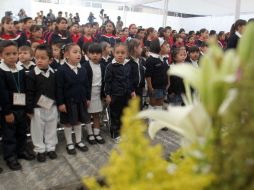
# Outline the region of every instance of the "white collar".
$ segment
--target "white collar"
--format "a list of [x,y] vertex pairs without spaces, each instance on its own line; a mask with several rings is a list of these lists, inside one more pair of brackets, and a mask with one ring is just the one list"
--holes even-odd
[[81,64],[79,63],[75,66],[70,64],[66,61],[65,63],[71,68],[69,69],[75,70],[73,69],[81,68]]
[[161,55],[157,54],[151,52],[150,51],[149,56],[151,56],[155,58],[159,58],[160,56]]
[[135,58],[131,56],[131,57],[134,61],[135,62],[138,64],[139,64],[139,60],[141,60],[139,58]]
[[40,68],[36,66],[34,69],[36,75],[38,75],[42,73],[48,75],[46,74],[50,72],[54,73],[54,71],[49,65],[48,67],[48,71],[47,69],[46,73],[40,69]]
[[24,64],[20,61],[18,61],[17,65],[19,65],[25,67],[27,69],[29,69],[30,66],[34,66],[36,64],[32,61],[30,61],[28,65]]
[[[121,64],[119,63],[118,63],[114,58],[112,61],[112,64]],[[120,63],[124,65],[130,60],[127,59],[125,59],[123,63]]]
[[[20,38],[21,35],[20,34],[15,37],[11,39],[8,40],[14,41]],[[0,39],[1,40],[6,40],[1,37],[0,38]]]
[[111,56],[104,57],[103,55],[102,59],[103,59],[107,62],[110,57]]
[[16,68],[14,69],[11,68],[3,62],[2,61],[0,65],[0,69],[2,69],[2,70],[14,73],[19,72],[21,70],[23,70],[23,67],[19,66],[21,65],[16,64]]
[[167,60],[169,56],[166,54],[164,55],[160,55],[159,57],[161,61],[164,61],[164,58],[167,58]]
[[60,63],[60,60],[55,58],[53,59],[58,63]]
[[89,59],[87,55],[84,55],[85,60],[88,61],[89,61]]
[[242,36],[237,30],[235,33],[240,39]]
[[195,61],[190,58],[190,61],[193,63],[198,63],[198,60]]

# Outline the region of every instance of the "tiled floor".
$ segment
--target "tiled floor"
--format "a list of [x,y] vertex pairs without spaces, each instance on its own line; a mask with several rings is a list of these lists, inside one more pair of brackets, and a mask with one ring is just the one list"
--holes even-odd
[[[2,158],[2,154],[0,157],[0,165],[4,170],[2,174],[0,174],[0,190],[42,190],[46,189],[57,190],[71,190],[77,189],[80,185],[80,179],[85,176],[89,176],[96,175],[99,168],[105,164],[109,156],[111,149],[116,146],[111,139],[105,127],[102,131],[102,135],[105,136],[106,144],[102,145],[89,145],[89,151],[85,153],[79,152],[74,156],[67,154],[65,148],[65,142],[64,138],[63,131],[59,131],[58,134],[59,142],[57,148],[58,159],[52,160],[47,159],[46,163],[39,163],[35,160],[29,162],[21,159],[21,163],[23,167],[22,171],[12,171],[7,168]],[[179,146],[179,137],[170,131],[160,131],[153,142],[154,143],[161,143],[164,148],[164,153],[166,157]]]

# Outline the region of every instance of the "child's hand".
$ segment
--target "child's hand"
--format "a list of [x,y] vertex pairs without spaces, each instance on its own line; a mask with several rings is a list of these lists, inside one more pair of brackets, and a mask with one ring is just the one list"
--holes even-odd
[[13,114],[12,112],[11,114],[5,115],[5,119],[6,123],[13,123],[15,119],[14,115]]
[[62,112],[67,113],[67,110],[65,104],[61,104],[63,105],[58,106],[59,111]]
[[154,93],[154,89],[151,87],[152,88],[148,88],[149,93],[153,94]]
[[106,103],[109,105],[111,102],[111,98],[108,94],[106,97]]
[[132,99],[133,98],[136,97],[136,94],[134,90],[131,94]]
[[27,115],[29,118],[31,120],[33,116],[33,114],[27,113]]
[[86,102],[88,108],[90,105],[90,101],[88,100]]

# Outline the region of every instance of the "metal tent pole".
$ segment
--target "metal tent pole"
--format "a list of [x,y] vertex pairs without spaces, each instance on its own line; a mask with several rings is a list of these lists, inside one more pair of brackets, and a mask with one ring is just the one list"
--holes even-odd
[[241,0],[236,0],[235,9],[235,20],[241,19],[240,18],[241,4]]
[[163,21],[162,25],[164,28],[167,24],[168,9],[169,0],[164,0],[164,4],[163,15]]

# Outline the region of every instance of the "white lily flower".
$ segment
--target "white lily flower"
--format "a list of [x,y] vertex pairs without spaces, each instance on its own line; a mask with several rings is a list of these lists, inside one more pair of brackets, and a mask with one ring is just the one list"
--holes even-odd
[[195,102],[194,104],[182,107],[183,106],[169,106],[168,111],[150,110],[146,110],[139,113],[137,117],[144,118],[149,118],[153,120],[149,126],[149,130],[148,131],[151,138],[154,138],[155,135],[161,128],[166,127],[176,132],[184,137],[184,141],[188,143],[198,143],[198,139],[206,137],[211,128],[211,120],[209,116],[201,103]]

